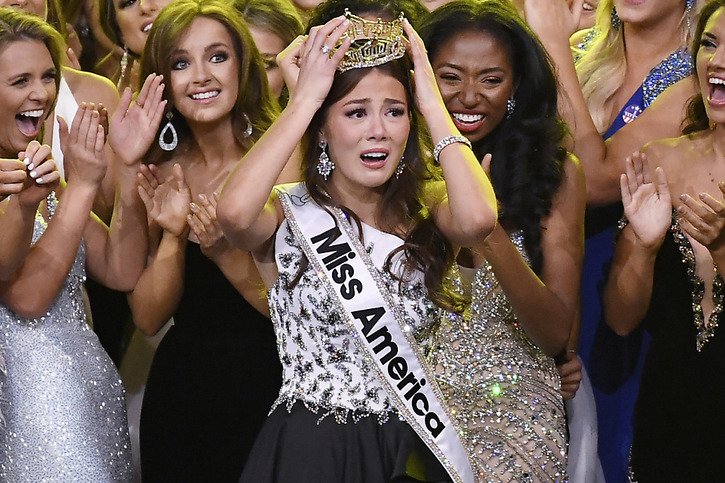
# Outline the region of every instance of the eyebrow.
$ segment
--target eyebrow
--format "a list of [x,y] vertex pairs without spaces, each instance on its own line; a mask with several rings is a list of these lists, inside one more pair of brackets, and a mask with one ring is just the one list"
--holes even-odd
[[[207,51],[213,50],[217,48],[222,47],[230,49],[231,47],[230,48],[227,44],[220,42],[218,42],[205,47],[204,52],[209,52]],[[177,48],[172,51],[172,55],[184,54],[188,54],[188,51],[185,49],[181,49]]]
[[[345,106],[357,104],[367,104],[371,102],[371,98],[363,98],[359,99],[354,99],[347,102],[342,106]],[[387,98],[383,100],[385,104],[405,104],[405,102],[399,99]]]
[[[503,68],[497,66],[495,67],[491,67],[483,69],[477,73],[479,74],[500,73],[505,73]],[[462,66],[450,63],[443,63],[438,67],[446,67],[451,68],[457,70],[463,70]]]

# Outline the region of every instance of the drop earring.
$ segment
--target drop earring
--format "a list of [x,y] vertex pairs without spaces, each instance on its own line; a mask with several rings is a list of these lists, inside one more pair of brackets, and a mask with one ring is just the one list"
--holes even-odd
[[404,155],[402,155],[400,161],[395,172],[395,179],[399,179],[403,172],[405,168],[405,160]]
[[251,136],[253,132],[253,127],[251,122],[247,114],[243,112],[243,116],[247,124],[247,126],[243,134],[244,137],[247,138]]
[[327,146],[327,142],[324,140],[320,140],[318,144],[321,150],[318,163],[317,168],[318,173],[322,176],[324,180],[328,179],[335,166],[331,159],[329,157],[326,151]]
[[117,87],[120,92],[120,89],[123,84],[128,67],[129,59],[129,53],[128,48],[124,46],[123,50],[123,54],[120,61],[120,75],[117,83]]
[[621,26],[621,21],[617,13],[616,8],[617,7],[612,7],[611,16],[611,23],[612,27],[614,30],[618,30]]
[[516,102],[513,96],[507,100],[506,105],[506,118],[510,118],[513,114],[515,110],[516,104]]
[[[162,130],[159,135],[158,140],[159,147],[163,150],[168,152],[173,150],[177,147],[178,143],[178,135],[176,129],[171,121],[173,117],[173,113],[169,111],[166,115],[167,120],[166,124]],[[167,143],[165,140],[169,131],[171,135],[171,141]]]

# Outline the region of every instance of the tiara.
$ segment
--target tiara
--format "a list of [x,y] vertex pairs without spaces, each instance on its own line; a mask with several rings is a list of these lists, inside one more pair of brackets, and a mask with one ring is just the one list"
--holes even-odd
[[337,68],[338,71],[343,72],[356,68],[374,67],[404,56],[406,50],[402,22],[404,17],[402,12],[397,19],[390,21],[384,21],[379,18],[373,21],[367,20],[353,14],[346,7],[345,16],[350,23],[346,31],[340,39],[339,44],[346,38],[350,38],[352,43]]

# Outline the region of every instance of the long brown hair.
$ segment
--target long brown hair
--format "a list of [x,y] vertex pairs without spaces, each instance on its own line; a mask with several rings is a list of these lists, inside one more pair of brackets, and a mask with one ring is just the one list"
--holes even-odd
[[[215,20],[224,26],[231,36],[234,50],[239,61],[238,96],[231,113],[234,135],[237,142],[246,152],[269,127],[276,117],[278,110],[277,103],[269,93],[266,74],[261,57],[254,45],[248,29],[232,6],[220,0],[178,0],[163,9],[154,22],[141,57],[140,84],[150,73],[162,74],[166,80],[171,78],[171,55],[180,39],[188,30],[195,19],[203,17]],[[167,101],[166,110],[175,114],[172,121],[179,135],[179,147],[183,149],[183,145],[193,141],[186,121],[175,109],[169,86],[167,84],[163,97]],[[162,151],[155,142],[147,156],[148,162],[159,162],[170,158],[173,154]],[[250,123],[253,131],[250,136],[244,135]],[[162,128],[166,121],[162,121]]]
[[[363,78],[375,70],[390,76],[399,81],[405,89],[410,115],[410,131],[404,152],[405,168],[398,178],[393,177],[383,186],[383,194],[377,219],[383,230],[396,233],[402,226],[405,230],[403,245],[389,254],[383,268],[401,283],[405,282],[405,274],[418,270],[424,273],[424,279],[429,298],[438,305],[450,310],[461,311],[463,307],[460,298],[444,281],[454,261],[453,248],[437,227],[423,200],[423,191],[425,184],[434,178],[432,165],[429,158],[423,153],[430,152],[428,145],[415,106],[410,75],[411,65],[407,57],[375,67],[355,69],[336,74],[327,97],[309,125],[303,144],[302,172],[307,189],[314,200],[322,207],[338,207],[348,214],[360,227],[360,219],[348,207],[340,206],[329,196],[327,188],[328,183],[317,171],[316,163],[321,153],[318,143],[319,133],[326,120],[329,108],[353,90]],[[401,250],[405,255],[404,273],[400,275],[391,270],[393,257]]]

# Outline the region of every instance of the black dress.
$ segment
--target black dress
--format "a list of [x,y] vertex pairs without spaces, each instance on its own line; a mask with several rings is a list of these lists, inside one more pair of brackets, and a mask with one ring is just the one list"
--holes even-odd
[[[703,314],[698,304],[702,297],[702,282],[694,275],[695,263],[690,243],[678,229],[674,228],[668,234],[656,260],[652,299],[644,324],[653,337],[646,362],[634,419],[634,437],[631,461],[635,479],[640,482],[705,482],[722,481],[725,476],[725,334],[722,327],[715,329],[711,337],[702,346],[700,351],[696,350],[697,329],[695,323],[696,313]],[[716,282],[714,301],[717,310],[721,310],[723,287]],[[717,321],[723,326],[722,315],[718,314]]]
[[159,345],[152,364],[143,401],[140,432],[142,473],[144,482],[176,482],[191,481],[216,482],[237,481],[242,471],[248,454],[281,385],[281,366],[277,355],[275,334],[270,320],[258,313],[233,287],[214,263],[202,254],[198,244],[188,241],[186,250],[185,285],[181,301],[174,316],[174,323]]

